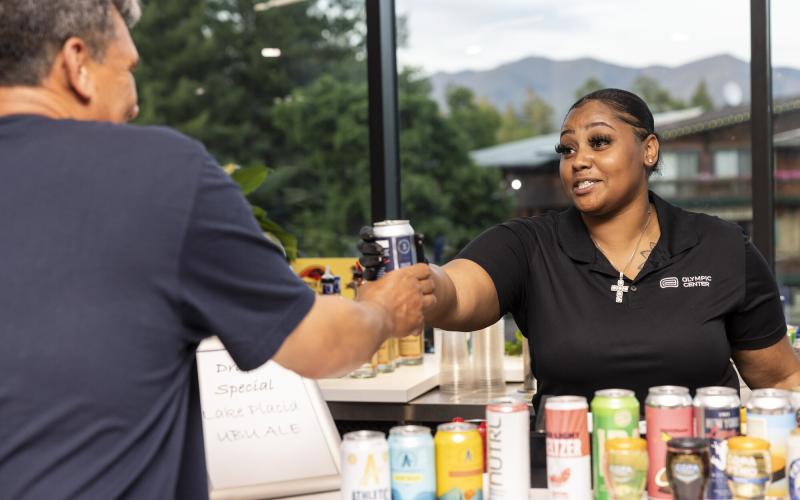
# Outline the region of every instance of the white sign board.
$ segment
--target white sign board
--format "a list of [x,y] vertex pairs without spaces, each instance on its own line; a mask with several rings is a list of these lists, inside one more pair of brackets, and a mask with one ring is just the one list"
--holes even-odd
[[339,489],[339,436],[332,418],[315,382],[304,378],[271,362],[249,372],[240,371],[217,338],[203,341],[197,352],[198,372],[207,468],[212,499],[270,498]]

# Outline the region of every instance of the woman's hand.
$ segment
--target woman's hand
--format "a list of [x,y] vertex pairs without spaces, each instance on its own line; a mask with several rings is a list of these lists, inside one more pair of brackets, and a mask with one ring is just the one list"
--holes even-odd
[[769,347],[755,350],[739,350],[733,352],[733,359],[740,374],[749,387],[753,389],[764,388],[773,388],[789,389],[800,386],[800,361],[787,340],[782,340]]

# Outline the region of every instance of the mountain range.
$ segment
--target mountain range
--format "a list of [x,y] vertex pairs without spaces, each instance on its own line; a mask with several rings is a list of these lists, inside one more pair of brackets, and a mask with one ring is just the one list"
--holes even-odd
[[[509,105],[518,109],[524,101],[527,90],[532,90],[554,108],[555,120],[559,122],[575,99],[575,92],[588,78],[595,78],[607,87],[631,89],[637,77],[646,76],[653,79],[670,92],[673,97],[688,101],[700,82],[704,80],[715,106],[734,105],[749,101],[750,89],[750,64],[731,55],[723,54],[691,62],[676,67],[652,66],[640,68],[617,65],[590,58],[560,61],[542,57],[532,56],[483,71],[461,71],[453,73],[439,72],[431,75],[434,99],[444,108],[446,89],[453,84],[471,88],[478,97],[486,99],[502,112]],[[774,67],[773,72],[773,97],[800,95],[800,68]]]

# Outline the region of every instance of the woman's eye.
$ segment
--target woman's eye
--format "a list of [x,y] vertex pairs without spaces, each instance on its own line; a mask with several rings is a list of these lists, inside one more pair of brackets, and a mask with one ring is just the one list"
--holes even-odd
[[602,136],[597,136],[599,137],[594,137],[590,138],[588,142],[593,148],[597,148],[605,146],[611,143],[610,138]]
[[570,154],[574,151],[572,147],[561,144],[557,144],[555,147],[555,152],[560,155],[564,156]]

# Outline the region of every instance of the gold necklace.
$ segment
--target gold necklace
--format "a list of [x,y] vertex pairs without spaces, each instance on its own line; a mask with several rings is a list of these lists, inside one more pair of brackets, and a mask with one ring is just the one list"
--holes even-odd
[[[623,294],[629,292],[629,286],[625,285],[624,278],[624,274],[625,272],[632,262],[643,237],[649,225],[651,218],[651,210],[648,206],[647,219],[646,224],[644,225],[633,251],[627,263],[619,273],[619,277],[616,284],[611,285],[610,290],[616,294],[615,299],[616,303],[623,303]],[[602,252],[603,251],[590,235],[590,238],[596,247]]]

